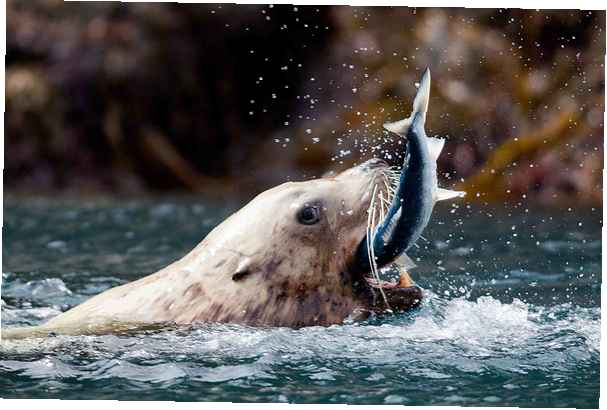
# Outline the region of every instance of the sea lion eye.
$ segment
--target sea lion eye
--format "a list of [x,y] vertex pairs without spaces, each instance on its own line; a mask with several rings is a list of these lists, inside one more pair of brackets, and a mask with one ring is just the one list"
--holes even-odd
[[317,223],[320,219],[320,211],[318,206],[306,206],[300,210],[297,216],[298,221],[302,224],[307,225],[312,225]]

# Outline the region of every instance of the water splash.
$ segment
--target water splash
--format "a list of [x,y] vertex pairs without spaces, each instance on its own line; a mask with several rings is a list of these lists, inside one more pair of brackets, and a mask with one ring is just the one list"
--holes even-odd
[[[465,233],[454,222],[471,211],[463,206],[455,213],[437,208],[434,223],[425,234],[429,239],[412,255],[419,267],[412,275],[426,291],[422,306],[405,314],[383,316],[337,326],[302,328],[255,328],[230,324],[200,324],[193,327],[132,334],[92,336],[62,336],[39,340],[3,342],[0,348],[0,396],[7,397],[91,398],[219,401],[356,403],[360,404],[556,406],[591,407],[598,406],[600,330],[600,256],[595,247],[601,231],[577,231],[567,228],[567,216],[556,218],[562,228],[544,226],[561,251],[535,245],[536,237],[530,238],[524,219],[513,221],[492,212],[489,222],[478,214],[468,220]],[[173,203],[166,207],[138,204],[77,208],[5,208],[6,233],[3,245],[2,326],[36,325],[95,294],[158,269],[189,250],[213,224],[201,223],[194,228],[189,222],[213,217],[216,224],[224,215],[218,212],[214,217],[210,206]],[[91,223],[85,227],[64,226],[74,214]],[[514,243],[505,248],[501,235],[510,234],[515,223],[518,236]],[[64,240],[65,252],[45,246],[52,240]],[[566,270],[573,263],[584,267],[583,272]],[[582,245],[569,247],[573,233]],[[106,255],[125,255],[124,249],[130,249],[122,260],[112,259]],[[33,224],[20,224],[23,219],[37,222]]]

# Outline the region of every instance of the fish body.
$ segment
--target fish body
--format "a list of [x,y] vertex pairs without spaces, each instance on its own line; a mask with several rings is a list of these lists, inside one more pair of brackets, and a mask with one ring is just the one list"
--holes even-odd
[[[413,264],[404,253],[413,246],[422,234],[430,219],[434,206],[437,201],[464,196],[464,192],[454,191],[437,187],[437,160],[444,145],[444,139],[427,137],[424,128],[430,93],[430,72],[427,68],[422,77],[418,91],[414,100],[412,114],[407,118],[396,122],[383,124],[385,129],[407,139],[406,154],[396,191],[385,218],[377,227],[369,240],[361,242],[357,255],[358,264],[372,270],[369,254],[373,255],[376,266],[381,267],[399,258],[409,267]],[[373,245],[373,252],[369,252],[368,245]]]

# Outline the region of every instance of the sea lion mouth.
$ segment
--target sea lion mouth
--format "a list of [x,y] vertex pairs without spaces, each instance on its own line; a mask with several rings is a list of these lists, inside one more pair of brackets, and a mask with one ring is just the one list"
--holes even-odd
[[397,287],[388,289],[384,289],[384,293],[389,302],[390,309],[394,311],[406,311],[420,304],[423,296],[422,289],[416,285],[406,287]]
[[[373,262],[373,246],[367,246],[365,254],[361,256],[359,248],[348,264],[348,270],[355,280],[356,286],[361,295],[368,299],[370,309],[376,313],[403,311],[407,310],[419,304],[422,298],[422,289],[414,284],[405,269],[414,266],[414,264],[399,266],[400,276],[399,281],[391,281],[383,280],[380,270],[394,262],[400,256],[397,254],[391,257],[382,257],[381,266]],[[385,160],[374,158],[359,165],[356,169],[367,175],[369,179],[369,201],[366,205],[366,227],[364,236],[360,238],[359,243],[373,239],[372,234],[381,223],[389,216],[390,206],[395,199],[400,182],[401,167],[391,167]],[[367,263],[360,263],[362,258]],[[396,264],[402,265],[402,261]]]
[[374,289],[382,294],[382,298],[378,298],[373,307],[382,311],[387,309],[393,311],[406,311],[420,304],[423,297],[423,293],[421,288],[413,283],[407,272],[401,272],[399,281],[387,281],[371,277],[364,277],[369,288]]

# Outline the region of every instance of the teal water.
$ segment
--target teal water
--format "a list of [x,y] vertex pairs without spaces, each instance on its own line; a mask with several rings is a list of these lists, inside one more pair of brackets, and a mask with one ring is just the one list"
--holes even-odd
[[[462,204],[458,206],[439,204],[418,248],[409,253],[419,265],[411,274],[427,295],[421,307],[406,313],[337,326],[294,329],[211,324],[130,335],[54,337],[43,341],[7,343],[0,348],[0,398],[41,398],[379,404],[556,407],[598,407],[599,375],[601,251],[601,209],[528,209],[524,206],[505,206],[501,209]],[[2,327],[36,325],[104,290],[153,272],[183,255],[240,204],[202,203],[192,198],[161,198],[136,201],[71,201],[7,199],[4,204],[2,287]]]

